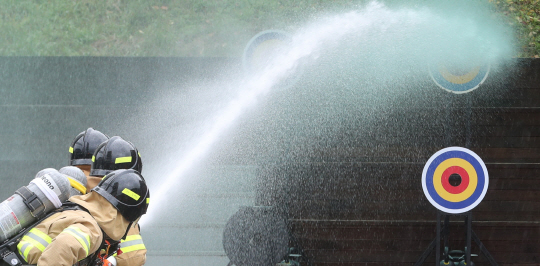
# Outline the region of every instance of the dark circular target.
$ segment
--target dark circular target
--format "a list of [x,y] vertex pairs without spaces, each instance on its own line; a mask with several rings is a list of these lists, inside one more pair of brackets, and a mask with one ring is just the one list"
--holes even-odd
[[226,254],[232,263],[237,266],[251,266],[255,265],[266,266],[274,266],[278,263],[288,254],[289,246],[289,235],[284,217],[278,213],[271,207],[243,207],[237,212],[231,216],[226,224],[223,234],[223,246]]

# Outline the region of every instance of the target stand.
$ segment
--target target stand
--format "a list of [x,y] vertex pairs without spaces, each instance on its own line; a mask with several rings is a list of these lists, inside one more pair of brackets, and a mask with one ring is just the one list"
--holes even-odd
[[[437,215],[436,236],[414,266],[421,266],[435,248],[436,254],[435,265],[461,266],[474,265],[471,261],[471,241],[475,241],[482,253],[488,260],[492,266],[499,266],[472,229],[472,214],[471,210],[479,204],[485,196],[489,182],[488,172],[481,158],[470,150],[460,147],[450,147],[441,150],[434,154],[425,165],[422,176],[422,186],[426,197],[432,205],[438,209]],[[449,249],[450,216],[464,216],[466,244],[465,251]],[[444,242],[444,249],[441,260],[441,242]]]

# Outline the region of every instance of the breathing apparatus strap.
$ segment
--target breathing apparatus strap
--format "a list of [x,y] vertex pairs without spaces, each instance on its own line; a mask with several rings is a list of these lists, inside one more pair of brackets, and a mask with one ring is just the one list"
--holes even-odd
[[133,224],[133,222],[130,222],[124,235],[121,239],[121,240],[125,240],[129,232],[129,231],[131,228]]
[[30,209],[31,213],[31,214],[34,218],[38,218],[45,214],[46,209],[45,206],[41,200],[37,196],[34,192],[30,191],[26,186],[24,186],[20,188],[14,193],[22,197],[23,201],[24,204]]
[[17,266],[21,266],[23,262],[15,252],[6,249],[2,249],[2,255],[1,253],[2,259],[8,265]]
[[86,212],[90,214],[91,215],[89,211],[85,208],[80,205],[79,205],[68,200],[62,204],[61,210],[63,211],[68,210],[81,210]]

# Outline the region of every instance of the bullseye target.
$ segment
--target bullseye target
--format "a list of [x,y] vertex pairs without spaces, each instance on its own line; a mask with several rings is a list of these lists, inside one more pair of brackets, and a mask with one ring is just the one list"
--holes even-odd
[[483,199],[486,193],[488,187],[489,181],[488,173],[484,163],[478,155],[467,149],[460,147],[451,147],[440,150],[429,159],[424,167],[422,177],[422,184],[423,190],[427,198],[433,206],[442,211],[453,214],[466,212],[477,206]]
[[432,66],[429,69],[430,74],[434,82],[441,88],[450,92],[458,94],[467,93],[479,87],[487,78],[490,70],[489,64],[481,64],[483,65],[478,65],[466,67],[449,67],[444,65]]

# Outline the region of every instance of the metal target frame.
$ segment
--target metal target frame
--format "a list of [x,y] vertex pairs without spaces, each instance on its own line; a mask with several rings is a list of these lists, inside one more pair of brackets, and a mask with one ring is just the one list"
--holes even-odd
[[[459,147],[449,147],[441,150],[432,155],[425,165],[422,174],[422,186],[425,196],[432,205],[443,212],[454,214],[464,213],[476,207],[483,199],[487,191],[489,184],[489,176],[485,164],[477,154],[465,148]],[[448,184],[448,177],[454,173],[459,174],[462,178],[462,184],[456,187],[452,186]]]

